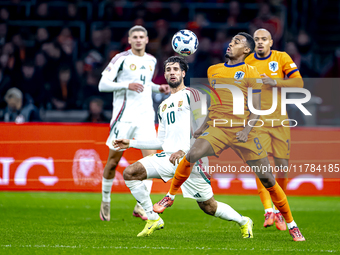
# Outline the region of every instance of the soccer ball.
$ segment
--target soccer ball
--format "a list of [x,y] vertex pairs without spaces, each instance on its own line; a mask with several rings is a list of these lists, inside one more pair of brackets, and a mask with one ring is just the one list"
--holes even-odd
[[181,30],[174,34],[173,38],[172,39],[172,47],[175,52],[183,56],[188,56],[192,54],[197,50],[198,46],[198,40],[196,36],[192,31],[184,29],[185,30]]

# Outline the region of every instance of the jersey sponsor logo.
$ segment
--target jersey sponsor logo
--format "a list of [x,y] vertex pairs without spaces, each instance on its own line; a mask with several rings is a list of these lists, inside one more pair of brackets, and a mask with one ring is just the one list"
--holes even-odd
[[209,133],[210,132],[205,132],[200,136],[207,136]]
[[130,68],[132,71],[136,70],[136,65],[135,64],[131,64],[130,67]]
[[276,72],[279,68],[279,66],[278,62],[274,61],[270,61],[272,62],[269,62],[269,68],[272,72]]
[[144,65],[139,69],[146,69]]
[[243,71],[239,71],[235,73],[234,78],[234,79],[238,80],[242,80],[244,77],[245,73]]
[[171,106],[170,104],[168,108],[170,108],[174,107],[174,103],[171,103]]
[[178,102],[178,107],[181,107],[183,104],[183,100],[182,100]]
[[162,112],[164,112],[167,107],[167,104],[164,104],[163,109],[162,107]]

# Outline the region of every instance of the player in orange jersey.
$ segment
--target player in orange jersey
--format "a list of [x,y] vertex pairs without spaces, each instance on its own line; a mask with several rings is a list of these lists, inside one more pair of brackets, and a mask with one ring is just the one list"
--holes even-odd
[[[175,195],[182,184],[190,175],[192,168],[192,164],[203,157],[210,156],[219,156],[222,151],[230,147],[253,169],[263,169],[263,166],[270,170],[270,165],[267,155],[262,146],[256,132],[252,127],[256,125],[259,115],[246,111],[246,114],[234,116],[233,107],[229,107],[243,99],[243,110],[247,109],[246,100],[248,96],[248,87],[253,87],[252,101],[255,109],[261,109],[261,94],[259,93],[262,85],[262,81],[256,68],[244,63],[245,58],[251,54],[255,47],[255,43],[252,37],[246,33],[238,33],[232,40],[225,55],[229,59],[227,63],[223,63],[212,66],[208,69],[208,74],[209,82],[215,87],[216,91],[220,96],[222,103],[213,105],[209,108],[209,113],[204,123],[195,133],[196,140],[189,151],[179,164],[174,175],[169,193],[160,201],[154,205],[154,211],[158,213],[162,212],[168,207],[172,205]],[[294,241],[304,241],[305,239],[299,230],[293,218],[288,202],[287,198],[281,187],[277,184],[271,171],[254,171],[269,192],[273,202],[279,209],[286,220]],[[233,100],[232,89],[238,91],[237,100]],[[217,121],[221,125],[215,125],[217,120],[228,120],[229,127],[226,122]],[[252,125],[248,124],[252,121]]]
[[[252,66],[255,66],[261,75],[263,83],[261,101],[261,108],[264,110],[270,109],[272,105],[272,99],[273,95],[272,88],[276,87],[278,92],[277,97],[278,101],[276,110],[270,115],[261,116],[264,126],[258,130],[261,141],[266,151],[274,158],[275,166],[279,169],[288,169],[288,161],[290,157],[290,146],[291,142],[290,135],[290,127],[282,126],[282,121],[288,118],[287,114],[281,116],[281,87],[303,87],[303,80],[296,65],[291,58],[286,52],[271,50],[273,42],[270,32],[265,29],[259,29],[255,31],[253,38],[256,44],[255,51],[247,58],[245,62]],[[273,209],[269,193],[257,178],[257,186],[259,194],[265,210],[265,218],[264,227],[269,227],[275,222],[277,229],[282,230],[286,230],[286,225],[281,213],[275,208]],[[285,193],[288,180],[287,172],[282,171],[278,172],[276,180]],[[283,78],[288,77],[288,79]]]

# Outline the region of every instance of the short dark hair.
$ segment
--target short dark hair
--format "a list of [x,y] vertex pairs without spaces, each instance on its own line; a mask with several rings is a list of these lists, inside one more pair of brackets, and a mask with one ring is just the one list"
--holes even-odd
[[237,34],[240,35],[241,35],[245,37],[247,41],[247,45],[250,49],[251,50],[249,54],[248,55],[254,52],[255,48],[255,42],[252,36],[249,34],[245,32],[241,32]]
[[170,57],[165,61],[164,62],[163,69],[164,67],[164,71],[165,73],[165,68],[168,63],[179,63],[180,67],[183,72],[184,70],[186,74],[189,68],[187,61],[182,57],[178,56],[172,56]]

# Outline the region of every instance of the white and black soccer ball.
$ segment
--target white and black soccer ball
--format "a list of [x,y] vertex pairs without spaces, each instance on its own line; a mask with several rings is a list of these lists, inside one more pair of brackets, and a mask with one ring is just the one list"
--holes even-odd
[[196,52],[199,43],[196,35],[192,31],[184,29],[185,30],[181,30],[174,34],[173,38],[172,39],[172,47],[175,52],[183,56],[187,56],[191,55]]

